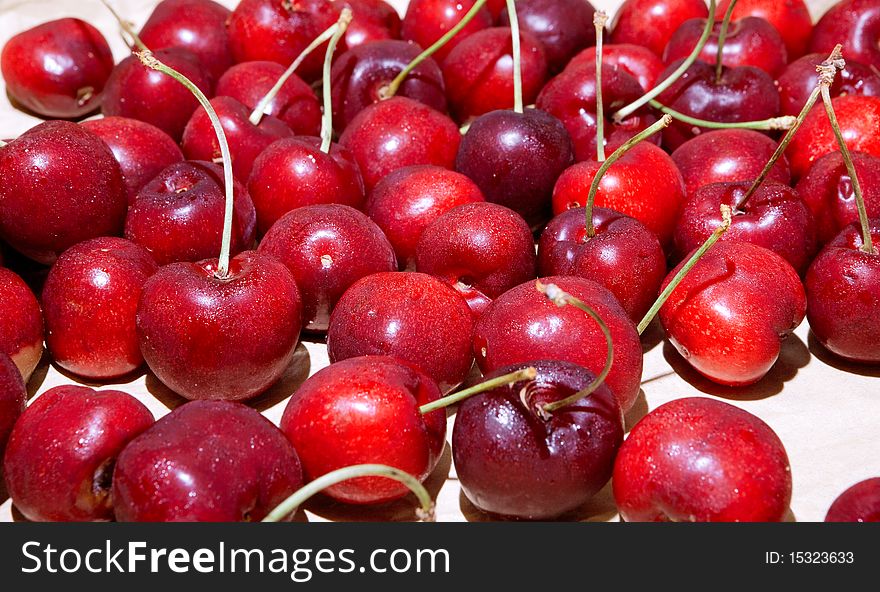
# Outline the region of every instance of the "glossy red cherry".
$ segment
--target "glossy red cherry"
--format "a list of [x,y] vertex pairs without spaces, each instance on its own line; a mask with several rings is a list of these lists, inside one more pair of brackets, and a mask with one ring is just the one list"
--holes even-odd
[[484,197],[478,186],[465,175],[436,166],[423,165],[403,168],[395,171],[382,179],[372,191],[365,205],[365,212],[382,230],[393,246],[401,268],[409,268],[414,264],[417,244],[426,227],[444,213],[459,205],[484,201]]
[[822,17],[815,26],[810,44],[810,52],[829,53],[837,43],[842,43],[844,57],[880,68],[880,47],[877,42],[880,37],[880,0],[842,0],[832,6]]
[[211,77],[216,80],[234,63],[227,26],[232,11],[212,0],[162,0],[156,6],[138,35],[145,45],[153,51],[172,47],[181,48],[191,51],[208,71]]
[[862,523],[873,522],[880,522],[880,478],[872,478],[860,482],[849,488],[836,498],[825,517],[825,522],[858,522]]
[[[740,129],[723,129],[705,132],[685,142],[674,151],[671,156],[681,174],[684,181],[687,195],[691,196],[703,186],[714,183],[749,181],[756,179],[777,148],[777,143],[766,135],[752,130]],[[787,157],[783,155],[774,165],[768,175],[767,179],[788,184],[791,178]]]
[[[331,73],[333,116],[334,125],[339,129],[345,129],[355,116],[368,106],[383,99],[383,93],[388,86],[422,51],[416,44],[398,40],[370,42],[350,50],[335,60]],[[435,61],[429,57],[412,70],[397,90],[396,95],[413,99],[444,113],[448,110],[443,74]]]
[[122,522],[184,522],[201,521],[208,522],[259,521],[302,485],[302,469],[294,448],[274,425],[256,411],[241,404],[219,401],[194,401],[177,408],[131,442],[119,456],[114,474],[112,493],[116,520]]
[[[321,107],[318,99],[311,87],[295,74],[292,74],[264,110],[265,114],[281,120],[297,135],[318,136],[321,125]],[[275,62],[265,61],[251,61],[238,64],[228,69],[220,78],[216,87],[216,95],[231,97],[253,110],[270,91],[287,68]]]
[[[305,382],[289,401],[281,421],[281,428],[298,452],[307,481],[313,480],[336,469],[357,464],[380,463],[400,469],[424,481],[437,465],[445,442],[446,420],[443,409],[422,415],[418,408],[441,397],[440,390],[428,376],[413,366],[385,356],[364,356],[341,361],[321,370]],[[410,490],[397,482],[377,476],[349,480],[327,488],[323,493],[344,503],[369,504],[391,501],[405,496]]]
[[344,294],[337,304],[331,316],[327,340],[329,358],[333,363],[350,358],[366,355],[389,355],[417,366],[435,381],[443,392],[449,391],[463,381],[472,365],[471,338],[474,320],[464,298],[446,283],[423,273],[396,272],[373,274],[355,282]]
[[[880,329],[880,318],[877,311],[877,304],[880,300],[880,256],[876,253],[867,253],[861,250],[864,243],[859,224],[853,223],[842,230],[815,259],[806,275],[807,307],[808,319],[813,333],[821,344],[835,354],[845,359],[857,362],[875,364],[880,360],[880,351],[877,346]],[[870,221],[871,239],[880,241],[880,221],[874,219]]]
[[724,402],[706,398],[683,398],[663,405],[644,417],[632,430],[618,453],[614,468],[613,481],[614,497],[623,519],[629,522],[662,521],[687,522],[782,522],[787,514],[791,497],[792,483],[790,464],[784,446],[774,431],[758,417]]
[[[286,67],[316,38],[335,23],[342,7],[328,0],[298,0],[294,2],[283,0],[242,0],[234,10],[227,25],[233,54],[237,62],[256,61],[274,61]],[[327,45],[325,42],[307,57],[297,71],[303,79],[310,82],[320,78]],[[344,39],[339,42],[339,53],[344,52]]]
[[[346,47],[350,49],[375,41],[390,39],[399,39],[401,32],[401,20],[395,8],[383,0],[342,0],[343,4],[352,9],[353,19],[346,30],[344,38]],[[338,4],[340,0],[333,0]]]
[[14,427],[8,442],[4,460],[4,472],[9,493],[17,509],[28,519],[34,521],[96,521],[112,519],[114,499],[110,492],[112,477],[117,457],[130,441],[153,424],[153,416],[145,406],[132,396],[120,391],[96,391],[90,388],[77,386],[59,386],[46,391],[29,406]]
[[98,137],[76,124],[63,121],[49,121],[38,125],[5,146],[0,153],[0,237],[19,252],[43,264],[51,264],[60,253],[76,243],[98,236],[121,234],[127,203],[120,167],[107,145]]
[[[785,43],[789,60],[794,60],[806,53],[813,28],[812,19],[806,3],[802,0],[738,0],[732,14],[732,19],[740,19],[747,16],[763,18],[776,28]],[[720,0],[717,5],[716,20],[721,20],[728,9],[732,0]],[[834,46],[828,48],[829,53]]]
[[414,100],[403,97],[394,97],[370,106],[359,113],[340,137],[339,143],[351,151],[360,169],[368,192],[386,175],[400,168],[415,165],[435,165],[450,169],[454,168],[461,137],[459,129],[451,119],[439,112]]
[[[500,109],[511,109],[514,105],[514,90],[511,30],[506,27],[495,27],[474,33],[456,45],[443,62],[443,76],[452,108],[458,120],[464,122],[483,114]],[[547,79],[547,63],[541,41],[523,29],[520,34],[521,42],[521,66],[523,99],[526,104],[533,104]]]
[[32,291],[18,275],[8,269],[0,267],[0,331],[0,353],[7,355],[18,368],[23,379],[27,381],[39,362],[43,351],[44,323],[41,309],[36,297]]
[[150,124],[133,119],[110,116],[83,122],[82,126],[103,140],[111,150],[121,169],[129,206],[133,203],[138,192],[143,186],[154,178],[165,168],[184,159],[183,154],[173,139],[160,129]]
[[[649,49],[641,45],[629,44],[603,44],[602,62],[604,66],[620,69],[634,77],[645,91],[652,89],[665,67],[661,59]],[[576,69],[584,64],[591,64],[595,70],[596,56],[596,47],[591,47],[584,50],[573,57],[566,68]]]
[[[27,393],[23,379],[18,369],[9,356],[4,353],[0,352],[0,459],[2,459],[8,439],[14,425],[25,409],[27,400]],[[3,478],[2,466],[0,466],[0,479]]]
[[42,116],[56,118],[76,118],[94,111],[101,103],[103,90],[114,64],[110,48],[101,33],[91,25],[79,19],[65,18],[44,23],[14,36],[3,47],[0,65],[8,94],[21,105]]
[[272,227],[260,243],[259,251],[274,257],[286,265],[297,282],[302,300],[304,329],[308,331],[323,332],[327,331],[331,312],[341,296],[355,281],[375,273],[397,271],[397,261],[393,248],[379,227],[364,214],[346,205],[329,204],[300,207],[283,216]]
[[[429,47],[457,24],[473,7],[476,0],[411,0],[408,4],[402,23],[401,38],[415,43],[419,46],[425,48]],[[485,6],[477,14],[459,33],[434,54],[434,59],[441,64],[454,47],[469,35],[492,26],[493,18]]]
[[[485,374],[505,366],[528,362],[535,359],[560,360],[579,364],[595,373],[600,372],[605,365],[607,349],[604,337],[598,325],[580,310],[570,306],[560,308],[537,290],[534,282],[530,281],[513,288],[495,300],[479,319],[474,332],[473,346],[478,365]],[[606,382],[625,412],[632,407],[639,393],[643,361],[641,345],[634,325],[610,291],[590,280],[569,276],[553,276],[540,281],[545,284],[554,284],[592,307],[609,327],[614,345],[614,362]]]
[[708,14],[706,3],[702,0],[625,0],[618,10],[611,27],[611,42],[616,44],[627,43],[642,45],[650,49],[657,55],[661,55],[671,36],[681,24],[692,18],[706,18]]
[[637,220],[606,208],[594,208],[592,214],[596,235],[589,239],[586,233],[584,208],[574,208],[561,213],[552,220],[543,231],[538,246],[539,274],[543,276],[572,275],[592,280],[611,291],[633,322],[640,322],[659,294],[659,288],[666,274],[666,259],[658,238]]
[[75,374],[89,378],[108,379],[124,375],[137,369],[143,362],[136,333],[135,320],[138,303],[145,282],[159,267],[144,248],[122,238],[102,237],[83,242],[64,252],[49,271],[42,293],[42,301],[47,331],[46,342],[53,359],[61,367]]
[[[784,258],[763,247],[739,241],[721,241],[714,245],[686,276],[660,310],[660,319],[671,342],[682,356],[701,374],[720,385],[743,386],[755,383],[765,376],[778,359],[782,340],[801,324],[806,312],[806,299],[798,274]],[[663,285],[664,289],[682,267],[683,263],[670,273]]]
[[[168,166],[141,189],[129,210],[125,223],[125,237],[147,249],[159,265],[182,261],[197,261],[214,255],[220,250],[225,206],[222,167],[209,162],[186,161]],[[234,213],[232,231],[231,250],[234,254],[253,247],[256,231],[256,216],[253,203],[243,185],[234,181]]]
[[[116,65],[107,82],[102,103],[102,111],[105,116],[117,116],[140,120],[156,126],[178,142],[182,136],[184,128],[199,104],[196,98],[184,87],[171,77],[143,65],[137,56],[131,54]],[[176,48],[155,51],[155,58],[187,77],[204,93],[210,95],[213,82],[194,54],[186,50]]]
[[[545,520],[555,518],[584,504],[598,492],[610,479],[616,453],[623,439],[623,416],[613,393],[604,385],[580,401],[553,412],[549,418],[542,418],[535,408],[564,399],[589,386],[595,377],[591,372],[572,363],[555,361],[540,361],[528,363],[538,371],[537,377],[530,381],[503,386],[467,399],[458,409],[453,432],[453,455],[457,476],[468,499],[482,511],[501,516],[533,520]],[[526,366],[521,364],[493,371],[486,378],[493,378]]]
[[142,352],[149,367],[166,386],[188,399],[244,400],[260,394],[277,381],[291,363],[302,325],[302,306],[295,280],[285,266],[272,257],[251,251],[246,251],[231,259],[229,277],[217,278],[217,260],[207,260],[196,263],[176,263],[162,268],[146,282],[137,312],[137,328]]
[[[816,85],[816,66],[827,58],[821,54],[816,53],[807,55],[791,63],[777,80],[780,94],[782,115],[798,115],[803,108]],[[839,72],[829,90],[832,97],[851,95],[880,96],[880,74],[875,67],[848,60],[845,68]],[[822,110],[821,104],[817,109]]]

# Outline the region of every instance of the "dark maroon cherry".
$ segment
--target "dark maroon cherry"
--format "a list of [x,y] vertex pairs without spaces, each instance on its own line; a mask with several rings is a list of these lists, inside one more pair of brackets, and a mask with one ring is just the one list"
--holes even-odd
[[[777,81],[781,102],[781,111],[783,115],[798,115],[803,108],[816,85],[816,67],[826,59],[827,55],[815,53],[805,56],[791,63],[779,77]],[[880,73],[875,66],[867,65],[847,59],[845,68],[838,72],[829,90],[832,97],[847,95],[880,96]]]
[[860,482],[847,489],[834,501],[825,518],[825,522],[880,522],[880,478],[872,478]]
[[[411,41],[424,48],[429,47],[457,24],[473,7],[477,0],[411,0],[407,5],[406,13],[402,22],[401,36],[403,40]],[[433,55],[440,65],[456,45],[473,33],[492,26],[492,16],[484,6],[473,19],[454,37],[443,47]]]

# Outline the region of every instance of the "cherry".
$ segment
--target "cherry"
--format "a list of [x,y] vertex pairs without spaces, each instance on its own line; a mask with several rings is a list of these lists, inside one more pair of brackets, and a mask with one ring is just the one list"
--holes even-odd
[[[603,44],[602,64],[607,67],[619,69],[629,74],[637,80],[642,89],[647,90],[653,88],[665,66],[660,58],[653,52],[644,46],[631,44]],[[596,54],[596,47],[591,47],[584,50],[573,57],[566,68],[576,69],[586,64],[591,65],[595,72]]]
[[[722,49],[722,63],[728,67],[751,66],[759,68],[775,77],[785,69],[788,62],[786,46],[780,34],[773,25],[762,18],[746,17],[741,19],[731,21],[727,30]],[[663,60],[668,63],[686,58],[694,49],[706,26],[706,19],[690,19],[682,24],[671,37],[663,53]],[[715,23],[712,34],[698,56],[709,64],[716,64],[722,23]]]
[[693,397],[680,399],[662,405],[643,418],[632,430],[617,455],[613,476],[614,497],[622,518],[629,522],[659,521],[690,522],[781,522],[788,512],[792,487],[790,463],[783,445],[776,433],[759,418],[741,409],[717,400]]
[[861,523],[872,522],[880,522],[880,478],[872,478],[860,482],[847,489],[834,501],[825,518],[825,522],[857,522]]
[[411,268],[414,263],[417,244],[426,227],[444,213],[459,205],[485,201],[478,186],[465,175],[436,166],[422,165],[398,169],[382,179],[371,192],[365,206],[365,211],[382,230],[393,246],[401,268]]
[[417,366],[435,381],[443,392],[449,391],[463,381],[472,365],[471,338],[474,322],[469,308],[464,298],[448,284],[426,274],[403,272],[373,274],[358,280],[341,297],[331,315],[327,339],[328,354],[332,363],[351,358],[366,355],[389,355]]
[[[687,196],[693,196],[701,187],[714,183],[722,183],[750,181],[756,178],[777,149],[777,143],[766,135],[752,130],[742,129],[722,129],[709,131],[699,135],[681,144],[671,155],[684,180]],[[783,156],[775,162],[769,173],[768,179],[787,184],[792,180],[787,159]],[[815,67],[813,67],[813,85],[815,88]]]
[[241,404],[221,401],[195,401],[180,406],[132,441],[119,456],[114,474],[112,491],[116,520],[123,522],[190,522],[194,521],[221,522],[259,520],[302,485],[302,470],[294,448],[274,425],[259,413]]
[[[311,481],[341,467],[359,463],[384,463],[409,473],[423,482],[437,465],[445,443],[446,419],[442,410],[422,414],[418,407],[440,399],[440,391],[432,379],[412,365],[384,356],[365,356],[343,360],[319,371],[305,382],[288,402],[281,421],[280,427],[299,453],[306,479]],[[399,483],[380,478],[364,478],[341,483],[324,490],[332,498],[346,503],[363,504],[381,503],[398,499],[409,493],[409,489]]]
[[311,205],[298,208],[284,215],[273,225],[260,244],[259,251],[273,256],[286,265],[297,282],[302,300],[304,330],[324,333],[328,329],[330,314],[342,294],[357,280],[375,273],[396,271],[397,260],[391,245],[378,226],[362,213],[346,205]]
[[[224,215],[223,168],[210,162],[185,161],[167,167],[141,189],[129,210],[125,223],[125,237],[148,250],[159,265],[182,261],[198,261],[216,254],[220,249]],[[235,199],[231,249],[233,254],[251,248],[255,239],[256,216],[253,203],[243,185],[235,181],[234,189]]]
[[[294,2],[287,0],[242,0],[234,10],[228,24],[228,28],[233,54],[237,62],[256,61],[272,61],[288,66],[320,33],[334,24],[338,17],[339,7],[328,0],[298,0]],[[308,82],[316,80],[320,77],[323,58],[327,43],[305,59],[298,71],[301,77]]]
[[[811,15],[808,8],[803,0],[738,0],[732,14],[734,19],[740,19],[747,16],[758,17],[764,19],[774,26],[781,36],[785,44],[789,60],[794,60],[806,53],[813,27]],[[733,0],[720,0],[717,14],[721,15],[725,14]],[[829,52],[833,48],[833,44],[828,48]]]
[[708,14],[705,2],[701,0],[625,0],[618,10],[611,28],[611,42],[615,44],[628,43],[645,46],[659,56],[663,51],[674,32],[686,21],[693,18],[706,18]]
[[[609,480],[617,451],[623,439],[623,417],[617,401],[609,388],[603,384],[588,396],[557,411],[545,418],[536,409],[547,403],[562,400],[591,385],[595,375],[579,366],[568,362],[541,361],[531,363],[537,370],[537,377],[525,383],[507,384],[469,399],[458,408],[452,437],[455,468],[464,493],[473,504],[483,511],[502,516],[534,520],[552,519],[580,506],[594,496]],[[523,366],[517,365],[494,371],[487,378],[498,376]]]
[[105,39],[97,29],[80,19],[66,18],[47,22],[13,36],[5,45],[0,56],[0,65],[8,94],[22,106],[42,116],[56,118],[77,118],[94,111],[101,103],[103,91],[114,65],[112,53]]
[[0,316],[0,353],[7,355],[17,367],[23,379],[28,380],[39,362],[43,351],[44,325],[42,312],[38,301],[33,292],[18,275],[8,269],[0,267],[0,302],[3,312]]
[[388,39],[399,39],[401,32],[401,20],[395,8],[382,0],[342,0],[344,4],[350,8],[355,16],[344,37],[346,46],[350,49],[372,42]]
[[[27,394],[24,382],[18,368],[7,354],[0,352],[0,459],[2,459],[8,439],[15,423],[26,408]],[[2,465],[0,467],[0,479],[3,479]]]
[[[291,74],[277,93],[265,107],[264,114],[282,120],[294,134],[311,136],[319,134],[321,123],[321,107],[317,97],[311,87],[295,74]],[[274,62],[266,61],[252,61],[238,64],[228,69],[220,78],[216,86],[216,95],[230,97],[238,101],[250,109],[256,109],[261,100],[266,96],[285,71],[285,67]]]
[[[479,367],[486,374],[499,368],[536,359],[559,360],[579,364],[595,373],[601,371],[606,358],[607,345],[598,326],[582,312],[571,307],[560,308],[536,290],[534,282],[527,282],[510,290],[496,299],[478,320],[474,332],[473,347]],[[614,362],[606,382],[624,411],[628,411],[636,400],[639,392],[643,362],[641,345],[634,325],[610,291],[591,280],[570,276],[554,276],[539,280],[545,284],[554,284],[583,301],[601,317],[610,329],[614,346]]]
[[79,386],[59,386],[46,391],[27,408],[12,430],[4,458],[4,472],[8,491],[17,509],[30,521],[95,521],[112,519],[115,500],[110,491],[111,481],[118,456],[130,441],[152,425],[155,419],[145,406],[129,394],[115,390],[99,391]]
[[60,252],[79,242],[96,236],[121,234],[127,202],[120,167],[107,145],[99,138],[77,124],[63,121],[47,121],[36,126],[8,144],[0,152],[0,237],[19,252],[43,264],[51,264]]
[[386,175],[398,169],[413,165],[435,165],[450,169],[454,168],[461,138],[460,130],[451,119],[439,112],[414,100],[403,97],[394,97],[369,106],[359,113],[341,135],[339,143],[351,151],[361,171],[366,188],[369,192]]
[[77,375],[95,379],[109,379],[127,374],[137,369],[143,362],[136,333],[135,320],[138,303],[145,282],[158,268],[150,254],[142,247],[122,238],[102,237],[83,242],[64,252],[49,271],[42,293],[42,300],[47,331],[46,342],[53,359],[61,367]]
[[[345,129],[355,116],[368,106],[385,98],[385,92],[391,82],[412,62],[423,52],[415,44],[398,40],[385,40],[361,45],[348,51],[337,59],[332,68],[332,96],[334,121],[339,129]],[[425,104],[440,112],[446,112],[447,106],[443,74],[435,61],[429,57],[411,70],[396,92],[396,96],[404,96]]]
[[[120,116],[147,122],[157,127],[179,142],[190,118],[198,106],[198,102],[189,92],[170,77],[145,67],[136,55],[130,55],[116,65],[107,82],[102,103],[102,111],[105,116]],[[183,49],[173,48],[154,52],[158,58],[193,81],[202,92],[209,93],[214,83],[193,53]]]
[[[476,32],[457,44],[443,62],[443,76],[452,108],[458,120],[464,122],[494,110],[511,108],[514,104],[513,68],[511,30],[506,27],[496,27]],[[522,49],[521,54],[523,101],[533,104],[547,79],[547,63],[541,41],[523,29],[520,34]]]
[[[822,54],[814,53],[805,56],[791,63],[779,77],[777,82],[780,94],[782,113],[786,115],[797,115],[800,111],[815,87],[816,65],[825,60]],[[830,89],[832,96],[849,95],[880,96],[880,74],[875,67],[861,64],[857,62],[848,61],[845,68],[841,71]]]
[[163,169],[184,159],[183,154],[173,139],[160,129],[150,124],[133,119],[112,116],[82,122],[82,126],[103,140],[111,150],[121,169],[129,206],[133,203],[140,189],[159,174]]
[[193,52],[208,72],[212,79],[216,80],[234,63],[227,26],[232,13],[229,9],[211,0],[162,0],[156,6],[138,35],[143,43],[153,51],[169,48],[182,48]]
[[[423,48],[429,47],[451,29],[473,8],[477,0],[411,0],[408,4],[402,23],[401,35],[402,39],[413,42]],[[435,54],[435,59],[441,64],[456,45],[473,33],[492,26],[493,19],[485,5],[464,28]]]
[[[701,374],[716,383],[729,386],[743,386],[755,383],[765,376],[778,359],[781,343],[803,320],[806,310],[805,294],[797,273],[784,258],[764,247],[734,240],[719,242],[707,252],[683,279],[660,310],[660,319],[673,346]],[[664,281],[664,289],[684,266],[684,261]]]
[[815,26],[810,44],[810,52],[827,52],[838,43],[843,43],[844,53],[849,59],[880,68],[880,48],[877,41],[880,36],[880,0],[842,0],[832,6],[822,17]]

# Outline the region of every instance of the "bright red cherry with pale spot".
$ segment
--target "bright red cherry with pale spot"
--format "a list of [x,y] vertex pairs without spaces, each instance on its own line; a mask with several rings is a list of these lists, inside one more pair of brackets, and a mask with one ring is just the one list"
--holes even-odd
[[[777,81],[780,94],[782,114],[797,116],[803,108],[816,85],[816,66],[824,61],[827,56],[815,53],[803,57],[789,64],[785,71],[780,75]],[[880,74],[875,67],[862,64],[848,59],[845,68],[838,72],[829,90],[830,94],[833,98],[843,95],[862,96],[880,96]],[[824,110],[820,103],[815,109]]]
[[[24,382],[18,368],[8,355],[0,351],[0,460],[3,456],[7,441],[15,423],[24,411],[26,407],[27,393]],[[2,462],[0,464],[0,479],[3,478]]]
[[[620,69],[634,77],[645,91],[652,89],[658,80],[665,67],[664,63],[655,53],[643,46],[632,44],[603,44],[602,62],[604,66]],[[575,55],[568,64],[566,68],[576,69],[584,64],[589,64],[595,67],[596,59],[596,47],[590,47]]]
[[[443,409],[421,414],[418,407],[439,399],[441,394],[435,383],[424,373],[411,365],[387,356],[363,356],[341,361],[321,370],[305,382],[288,402],[280,424],[282,430],[297,450],[307,480],[314,480],[331,471],[356,464],[378,463],[401,469],[423,482],[437,465],[445,442],[446,417]],[[353,504],[373,504],[391,501],[404,497],[410,492],[404,485],[382,477],[367,477],[349,480],[327,488],[324,493],[335,500]]]
[[670,38],[683,22],[693,18],[706,18],[709,14],[704,0],[625,0],[616,13],[611,28],[611,43],[630,43],[644,46],[661,56]]
[[880,522],[880,478],[872,478],[860,482],[845,490],[831,505],[825,518],[825,522],[858,522],[862,523],[875,522]]
[[[402,23],[401,38],[415,43],[422,48],[429,47],[457,24],[474,6],[476,0],[411,0],[408,4]],[[443,47],[434,54],[434,58],[441,64],[454,47],[469,35],[492,26],[493,19],[485,5],[466,26]]]
[[43,351],[44,331],[44,324],[42,312],[36,296],[20,277],[11,270],[0,267],[0,306],[2,310],[0,317],[0,352],[10,357],[25,381],[29,379],[40,360]]
[[[806,53],[813,28],[812,19],[808,8],[804,0],[738,0],[732,14],[734,20],[749,16],[765,19],[779,32],[785,44],[789,60],[794,60]],[[720,0],[717,5],[716,20],[721,20],[731,4],[732,0]],[[834,48],[829,46],[828,53]]]
[[880,68],[880,46],[877,41],[880,36],[880,0],[842,0],[831,7],[822,17],[815,26],[810,44],[810,51],[828,54],[838,42],[843,44],[843,54],[846,59],[850,59]]

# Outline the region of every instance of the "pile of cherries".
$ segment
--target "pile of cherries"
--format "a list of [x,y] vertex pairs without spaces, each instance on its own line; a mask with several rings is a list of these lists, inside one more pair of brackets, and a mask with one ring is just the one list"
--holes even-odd
[[[767,423],[737,407],[708,398],[681,398],[651,411],[625,436],[624,416],[640,396],[644,332],[655,318],[684,360],[707,379],[734,389],[760,382],[776,363],[783,340],[805,320],[830,355],[859,364],[880,364],[880,0],[841,0],[814,26],[802,0],[626,0],[611,24],[585,0],[411,0],[403,18],[381,0],[242,0],[232,11],[210,0],[162,0],[138,32],[106,0],[133,51],[116,65],[101,32],[77,18],[54,20],[14,36],[2,50],[2,74],[14,105],[48,120],[0,146],[0,445],[2,478],[17,510],[29,520],[224,521],[287,519],[315,491],[347,505],[384,504],[414,492],[429,513],[423,483],[437,466],[446,441],[447,409],[456,409],[450,448],[462,489],[474,506],[495,517],[529,519],[569,518],[612,480],[614,500],[625,521],[781,521],[787,518],[793,482],[784,445]],[[72,385],[52,388],[27,404],[26,383],[45,353],[71,381],[95,385],[124,382],[144,371],[187,401],[157,421],[143,404],[125,392]],[[297,386],[277,427],[252,406],[294,365],[299,339],[326,342],[331,364]],[[834,503],[827,520],[880,521],[880,478],[857,484]]]

